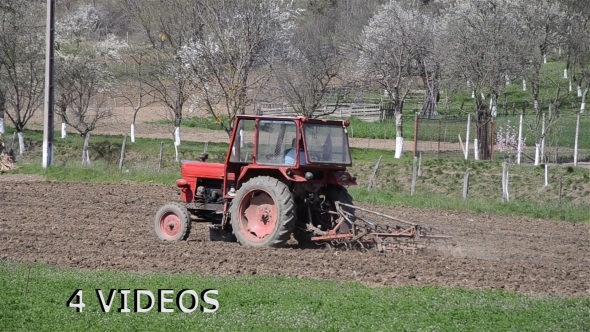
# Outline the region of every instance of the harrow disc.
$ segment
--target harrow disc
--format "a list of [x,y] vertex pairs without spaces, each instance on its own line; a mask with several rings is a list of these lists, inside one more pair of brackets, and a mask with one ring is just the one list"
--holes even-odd
[[364,249],[373,248],[380,252],[410,254],[414,254],[426,248],[430,241],[448,240],[452,238],[433,228],[425,227],[418,224],[342,202],[335,202],[336,211],[332,212],[338,214],[340,223],[346,222],[352,226],[349,233],[337,233],[338,225],[334,229],[312,237],[312,241],[329,243],[333,246],[344,246],[348,248],[357,247]]

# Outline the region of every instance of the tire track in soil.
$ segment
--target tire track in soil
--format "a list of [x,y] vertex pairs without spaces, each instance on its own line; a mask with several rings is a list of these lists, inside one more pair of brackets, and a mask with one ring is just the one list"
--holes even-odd
[[100,184],[0,181],[0,259],[4,261],[32,262],[86,269],[112,269],[141,272],[189,273],[222,275],[258,275],[287,276],[360,282],[373,286],[428,285],[446,287],[458,286],[470,289],[497,289],[541,296],[590,296],[590,251],[588,244],[590,225],[512,217],[495,216],[411,208],[364,205],[377,211],[442,229],[460,244],[454,247],[434,246],[415,256],[377,254],[373,251],[369,252],[298,248],[294,243],[283,249],[262,249],[246,248],[234,243],[210,242],[206,223],[194,223],[188,241],[169,243],[159,241],[154,232],[154,214],[163,203],[179,200],[179,191],[172,186],[121,184]]

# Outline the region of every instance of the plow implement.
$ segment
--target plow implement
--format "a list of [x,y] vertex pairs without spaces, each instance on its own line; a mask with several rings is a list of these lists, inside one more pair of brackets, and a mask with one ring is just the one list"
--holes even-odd
[[434,228],[422,226],[418,224],[352,205],[334,201],[336,210],[328,212],[336,217],[335,227],[327,231],[315,230],[311,240],[318,244],[322,243],[336,247],[343,246],[348,248],[375,249],[380,252],[415,254],[420,250],[425,249],[428,243],[434,241],[449,241],[451,237]]

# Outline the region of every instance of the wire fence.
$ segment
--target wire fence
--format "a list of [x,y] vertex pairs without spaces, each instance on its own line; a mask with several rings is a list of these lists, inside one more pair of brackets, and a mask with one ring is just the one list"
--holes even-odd
[[[560,164],[584,162],[590,162],[590,116],[585,113],[555,116],[548,114],[520,114],[502,115],[488,120],[484,123],[479,123],[475,117],[468,116],[462,117],[415,117],[414,148],[414,155],[420,154],[427,158],[444,158],[483,159],[502,160],[519,163],[549,163]],[[487,149],[490,153],[490,158],[482,158],[482,152]]]

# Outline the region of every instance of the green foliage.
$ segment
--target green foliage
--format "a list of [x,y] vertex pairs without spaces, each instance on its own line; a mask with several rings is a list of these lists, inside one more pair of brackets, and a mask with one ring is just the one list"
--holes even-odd
[[[193,128],[200,128],[214,130],[223,130],[222,125],[216,121],[213,117],[191,117],[183,120],[182,125]],[[220,118],[223,124],[228,124],[229,118],[226,116],[222,116]]]
[[[0,303],[0,324],[6,331],[19,330],[39,331],[78,330],[95,331],[114,330],[192,330],[197,326],[210,330],[273,331],[281,330],[296,331],[326,331],[339,330],[362,331],[417,331],[421,330],[452,331],[495,331],[504,330],[527,331],[587,331],[590,327],[590,300],[586,298],[563,299],[557,298],[536,298],[499,291],[471,291],[455,288],[445,289],[433,287],[393,287],[372,288],[353,282],[339,282],[269,276],[235,277],[204,276],[189,274],[132,273],[112,271],[83,271],[40,265],[0,262],[0,285],[3,290],[3,297]],[[173,304],[167,304],[167,308],[175,308],[175,313],[159,313],[154,309],[147,313],[120,313],[116,310],[121,306],[121,296],[116,293],[111,312],[101,312],[95,289],[108,293],[110,289],[132,289],[127,303],[133,312],[134,298],[133,289],[146,289],[157,295],[157,289],[173,289],[176,294],[184,288],[194,290],[198,293],[206,289],[218,289],[220,294],[211,296],[219,301],[219,309],[213,314],[196,311],[190,314],[183,313]],[[80,314],[65,304],[76,289],[82,289],[85,306]]]

